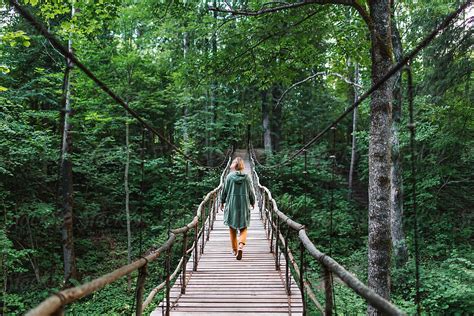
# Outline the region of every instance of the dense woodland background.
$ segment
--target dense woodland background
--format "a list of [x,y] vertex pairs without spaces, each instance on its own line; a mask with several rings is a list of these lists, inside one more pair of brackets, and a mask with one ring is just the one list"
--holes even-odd
[[[281,161],[344,111],[371,83],[370,39],[365,23],[353,8],[334,5],[313,5],[256,17],[234,16],[208,11],[208,5],[223,5],[223,1],[102,0],[98,1],[74,0],[75,14],[71,17],[71,1],[25,0],[25,4],[65,43],[70,40],[76,55],[168,139],[204,164],[218,165],[232,144],[245,149],[247,125],[251,125],[251,143],[259,149],[261,162],[269,164]],[[63,267],[60,166],[62,141],[64,58],[5,3],[0,8],[0,171],[2,310],[4,315],[19,315],[65,285]],[[72,114],[70,118],[72,147],[68,157],[72,162],[74,243],[78,274],[67,281],[75,285],[101,275],[127,262],[127,247],[125,166],[129,155],[128,184],[130,192],[132,259],[166,239],[168,226],[177,227],[190,220],[203,195],[218,184],[221,169],[211,171],[189,164],[165,143],[145,131],[144,177],[141,183],[142,127],[78,70],[73,67],[70,77]],[[474,136],[472,32],[472,7],[417,57],[412,64],[415,93],[417,195],[420,229],[422,312],[433,314],[474,314],[473,218],[474,194]],[[308,175],[303,177],[304,157],[287,167],[269,170],[258,168],[263,184],[271,189],[283,211],[307,226],[311,240],[323,251],[329,251],[328,229],[331,194],[335,194],[334,233],[331,239],[333,257],[363,280],[367,280],[367,213],[369,105],[365,101],[358,110],[354,171],[351,191],[348,182],[351,157],[353,117],[346,117],[335,132],[335,180],[331,174],[331,134],[308,151]],[[403,230],[409,257],[394,252],[392,270],[392,300],[410,314],[416,312],[411,187],[407,184],[411,176],[405,78],[402,79],[401,120],[395,120],[399,133],[400,165],[403,193]],[[395,1],[392,16],[403,51],[408,51],[446,15],[455,9],[460,1]],[[130,314],[134,303],[125,279],[68,307],[71,314],[107,315]],[[366,313],[366,304],[348,289],[336,282],[335,296],[337,313]],[[147,291],[163,279],[163,264],[152,264]],[[258,9],[264,1],[229,1],[236,6]],[[321,278],[316,263],[311,261],[308,274],[314,285]],[[314,75],[308,80],[283,93],[294,84]]]

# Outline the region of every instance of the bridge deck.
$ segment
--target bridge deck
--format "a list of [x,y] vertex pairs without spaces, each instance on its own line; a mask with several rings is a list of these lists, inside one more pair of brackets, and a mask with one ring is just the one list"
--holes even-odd
[[[242,314],[275,315],[302,314],[302,300],[300,292],[292,277],[292,295],[288,297],[284,285],[284,271],[285,265],[284,256],[281,256],[281,272],[275,269],[274,253],[270,253],[270,246],[257,207],[251,213],[251,220],[248,232],[247,244],[241,261],[236,260],[231,251],[228,227],[223,225],[223,211],[218,213],[209,240],[204,247],[204,254],[200,256],[197,272],[192,272],[193,258],[189,260],[187,267],[189,281],[185,294],[180,295],[180,277],[171,289],[171,315],[237,315]],[[163,305],[161,305],[150,315],[157,316],[163,314]]]

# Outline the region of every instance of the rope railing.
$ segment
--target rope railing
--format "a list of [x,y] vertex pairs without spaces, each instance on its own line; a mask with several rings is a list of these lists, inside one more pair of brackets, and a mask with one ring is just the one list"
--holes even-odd
[[[306,310],[305,297],[307,293],[313,302],[317,301],[312,290],[308,291],[309,283],[304,280],[304,254],[307,253],[312,257],[318,261],[325,273],[325,307],[332,306],[333,302],[332,288],[329,275],[334,274],[358,295],[378,310],[389,315],[405,315],[405,313],[393,304],[379,295],[363,283],[335,260],[326,254],[318,250],[306,234],[305,226],[293,220],[278,209],[278,206],[269,189],[261,184],[259,177],[255,169],[254,152],[249,147],[253,181],[258,194],[262,198],[259,202],[261,215],[264,221],[264,226],[267,230],[271,245],[271,249],[277,251],[278,245],[276,241],[277,237],[281,238],[277,232],[280,224],[284,223],[288,229],[297,232],[300,243],[300,264],[297,276],[299,280],[299,287],[303,300],[304,315]],[[290,271],[286,266],[286,275],[285,279],[287,288],[291,288],[289,275]],[[285,255],[289,257],[288,244],[287,237],[283,243]],[[331,309],[325,308],[325,314],[332,314]],[[318,309],[322,312],[322,307],[320,303],[315,303]],[[291,296],[291,290],[287,293]],[[278,259],[275,259],[278,265]]]
[[[171,230],[168,238],[159,248],[129,264],[123,266],[109,273],[84,284],[58,292],[46,299],[26,314],[28,316],[39,316],[61,314],[62,310],[65,306],[97,291],[125,276],[135,271],[139,271],[137,286],[137,298],[136,315],[142,315],[143,310],[149,305],[157,293],[166,287],[166,315],[169,315],[170,307],[170,286],[173,279],[178,275],[179,270],[184,277],[182,283],[181,293],[184,293],[186,286],[186,267],[188,254],[194,252],[192,256],[194,265],[193,270],[196,271],[199,258],[199,253],[202,253],[206,238],[206,229],[212,229],[212,224],[216,217],[218,196],[230,167],[231,157],[228,157],[227,164],[220,177],[220,181],[219,185],[205,196],[197,209],[196,214],[191,222],[184,226]],[[183,235],[183,255],[175,270],[172,274],[167,271],[166,280],[151,291],[146,300],[142,303],[143,290],[145,282],[147,265],[166,253],[166,266],[169,267],[171,257],[171,253],[173,246],[176,242],[178,235]],[[186,244],[187,238],[187,233],[194,228],[194,241],[192,247],[188,249]],[[209,210],[206,217],[206,208],[209,204]],[[199,252],[197,248],[201,248]]]

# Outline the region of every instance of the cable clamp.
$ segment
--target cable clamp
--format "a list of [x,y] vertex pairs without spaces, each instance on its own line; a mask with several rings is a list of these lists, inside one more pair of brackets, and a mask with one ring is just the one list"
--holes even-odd
[[54,295],[58,297],[60,299],[61,305],[65,305],[66,303],[66,299],[64,295],[60,292],[52,292],[52,295]]
[[145,263],[146,265],[150,262],[149,261],[146,257],[142,256],[140,256],[140,259],[143,259],[147,262]]

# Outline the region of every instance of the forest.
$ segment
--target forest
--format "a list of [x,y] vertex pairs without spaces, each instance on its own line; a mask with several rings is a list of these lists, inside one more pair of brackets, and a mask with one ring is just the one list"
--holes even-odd
[[[319,250],[330,255],[365,284],[410,315],[474,315],[474,253],[472,249],[474,226],[474,142],[473,39],[474,9],[470,0],[327,0],[284,1],[252,0],[14,0],[0,2],[0,173],[1,315],[22,315],[58,291],[83,284],[135,260],[166,242],[170,229],[180,227],[192,220],[205,194],[217,186],[231,149],[253,149],[257,156],[256,171],[284,214],[304,225],[309,238]],[[65,307],[68,315],[131,315],[136,304],[135,288],[137,271]],[[360,297],[336,278],[333,291],[334,315],[378,314]],[[369,95],[363,95],[455,11],[456,15],[401,68]],[[166,272],[164,258],[149,265],[145,294],[161,283]],[[26,9],[77,61],[73,61],[20,13],[14,4]],[[316,261],[306,260],[306,278],[318,289],[322,281],[321,270]],[[123,103],[118,102],[78,66],[78,60]],[[164,297],[161,291],[144,313],[149,314]],[[307,315],[318,315],[318,309],[308,300]],[[294,235],[289,246],[298,257],[298,242]],[[171,258],[173,268],[181,258],[178,249]],[[324,289],[315,294],[324,302]]]

